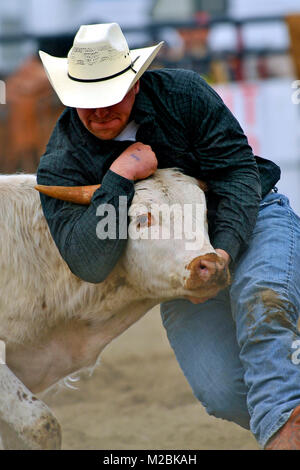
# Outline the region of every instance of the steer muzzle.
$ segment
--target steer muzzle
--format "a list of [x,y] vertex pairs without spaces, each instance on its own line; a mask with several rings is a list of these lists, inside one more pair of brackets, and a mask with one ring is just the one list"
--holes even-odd
[[218,291],[226,287],[230,284],[230,274],[228,268],[223,266],[224,262],[216,253],[210,253],[193,259],[186,268],[191,272],[185,283],[185,287],[190,290],[201,290],[203,295],[203,288],[209,292],[214,290]]

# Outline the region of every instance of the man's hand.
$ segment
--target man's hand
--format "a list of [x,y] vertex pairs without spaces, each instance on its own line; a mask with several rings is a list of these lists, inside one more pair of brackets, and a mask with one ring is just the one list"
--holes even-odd
[[224,267],[227,267],[229,264],[231,260],[230,256],[225,250],[221,249],[215,249],[216,253],[223,259],[224,263]]
[[128,147],[112,164],[110,167],[110,170],[128,179],[135,180],[144,179],[151,175],[156,171],[157,167],[157,161],[155,153],[152,150],[150,146],[137,142]]
[[[231,260],[230,256],[225,250],[219,249],[215,249],[216,252],[220,258],[218,262],[216,263],[216,267],[217,271],[221,271],[227,268]],[[188,297],[188,301],[189,300],[194,304],[204,303],[212,297],[208,297],[203,299],[200,299],[196,297]],[[216,293],[215,293],[213,297],[214,297],[216,296],[218,292]]]

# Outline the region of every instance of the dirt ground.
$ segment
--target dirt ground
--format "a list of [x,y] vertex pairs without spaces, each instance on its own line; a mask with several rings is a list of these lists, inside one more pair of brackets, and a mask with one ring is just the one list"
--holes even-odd
[[193,395],[179,367],[166,337],[164,329],[161,324],[158,306],[113,342],[103,353],[101,362],[91,377],[81,379],[78,384],[79,390],[62,390],[42,398],[52,409],[62,425],[63,437],[63,449],[106,450],[135,450],[139,449],[152,450],[173,450],[182,449],[217,450],[221,449],[230,450],[255,450],[260,449],[251,433],[232,423],[209,416]]

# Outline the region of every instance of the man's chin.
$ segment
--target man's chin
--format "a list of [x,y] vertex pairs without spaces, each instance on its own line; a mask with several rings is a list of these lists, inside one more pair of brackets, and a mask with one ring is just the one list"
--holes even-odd
[[120,127],[120,122],[117,118],[113,120],[106,123],[99,123],[95,122],[90,125],[89,127],[89,131],[94,135],[100,139],[103,140],[111,140],[118,136],[122,131],[123,129],[121,125]]

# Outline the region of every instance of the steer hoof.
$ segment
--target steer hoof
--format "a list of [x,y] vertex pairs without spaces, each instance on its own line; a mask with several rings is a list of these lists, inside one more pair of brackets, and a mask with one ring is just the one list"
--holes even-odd
[[56,450],[61,448],[61,431],[59,423],[46,404],[33,395],[6,365],[0,364],[0,447],[9,450]]
[[22,431],[18,431],[11,426],[11,425],[0,419],[0,450],[61,450],[61,431],[59,423],[54,417],[44,416],[40,417],[33,427],[24,427]]
[[35,424],[33,428],[24,428],[22,437],[24,442],[28,443],[31,449],[44,450],[61,450],[61,430],[60,425],[54,416],[45,415],[40,417],[38,421]]

